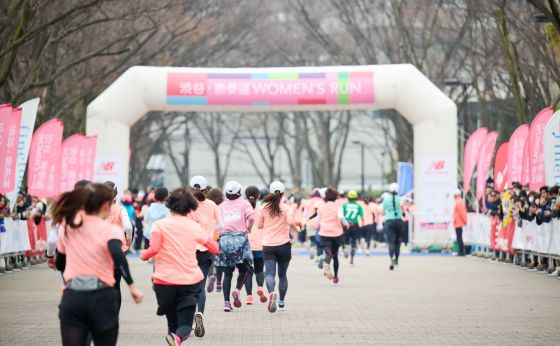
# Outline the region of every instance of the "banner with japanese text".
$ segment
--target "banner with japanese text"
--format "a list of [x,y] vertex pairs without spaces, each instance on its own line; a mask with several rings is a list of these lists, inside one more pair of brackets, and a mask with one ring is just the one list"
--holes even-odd
[[63,129],[63,123],[58,119],[54,119],[44,123],[33,135],[29,157],[28,182],[28,190],[29,194],[42,198],[55,196],[60,192],[59,179],[60,170]]
[[530,165],[529,186],[530,190],[536,191],[540,189],[545,183],[544,145],[544,136],[545,128],[553,114],[553,111],[551,107],[547,107],[538,113],[531,124],[529,132],[529,151]]
[[3,139],[1,145],[3,149],[0,154],[0,193],[5,194],[13,189],[16,181],[14,180],[17,156],[18,142],[21,120],[21,109],[12,109],[9,107],[3,107],[4,112],[10,108],[10,113],[5,113],[1,115],[8,118],[5,124],[7,125],[3,130],[1,136]]
[[518,127],[514,132],[511,137],[509,141],[508,150],[508,180],[510,184],[514,182],[521,182],[523,165],[523,158],[525,147],[525,143],[527,139],[529,132],[529,126],[525,124]]

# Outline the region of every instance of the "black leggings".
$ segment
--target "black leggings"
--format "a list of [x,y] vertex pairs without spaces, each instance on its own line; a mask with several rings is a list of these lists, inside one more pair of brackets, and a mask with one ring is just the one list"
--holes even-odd
[[269,293],[275,292],[275,288],[276,280],[275,282],[276,272],[276,268],[278,267],[279,286],[280,300],[283,301],[286,295],[288,287],[287,271],[290,261],[278,262],[273,259],[267,259],[264,261],[266,269],[266,283]]
[[[225,301],[230,301],[231,285],[233,274],[235,267],[222,267],[224,272],[223,289],[223,295]],[[236,289],[241,290],[247,279],[249,274],[249,266],[246,262],[235,265],[238,269],[239,273],[237,280]]]
[[333,261],[334,276],[338,278],[339,262],[338,255],[339,249],[342,243],[341,237],[321,237],[321,242],[323,246],[325,253],[324,263],[330,264],[331,258]]
[[[62,323],[60,324],[61,330],[62,343],[63,346],[86,345],[86,339],[89,331],[80,327],[69,325]],[[105,331],[99,332],[89,332],[93,336],[93,340],[96,346],[112,346],[116,345],[118,334],[118,325],[113,328]]]
[[402,238],[403,224],[402,220],[398,219],[394,220],[389,220],[384,223],[384,228],[387,239],[389,253],[391,260],[394,256],[397,262],[400,254],[400,246]]
[[357,246],[361,238],[361,232],[360,228],[357,224],[353,224],[347,229],[345,234],[347,243],[351,246],[351,258],[354,258],[356,252]]
[[262,287],[264,284],[264,260],[261,256],[261,258],[254,258],[254,269],[249,271],[249,274],[245,284],[247,295],[252,295],[252,286],[253,274],[254,272],[255,276],[258,287]]

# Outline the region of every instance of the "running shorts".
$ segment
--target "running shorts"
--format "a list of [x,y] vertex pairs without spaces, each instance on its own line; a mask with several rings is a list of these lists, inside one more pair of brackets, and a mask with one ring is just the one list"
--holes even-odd
[[274,260],[279,263],[283,262],[287,262],[291,260],[292,256],[291,255],[291,244],[292,243],[288,242],[284,244],[277,246],[263,246],[263,254],[264,260]]
[[59,318],[62,324],[78,327],[85,330],[90,330],[94,332],[102,332],[112,329],[118,325],[118,315],[117,292],[111,287],[90,291],[78,291],[70,289],[65,289],[59,306]]

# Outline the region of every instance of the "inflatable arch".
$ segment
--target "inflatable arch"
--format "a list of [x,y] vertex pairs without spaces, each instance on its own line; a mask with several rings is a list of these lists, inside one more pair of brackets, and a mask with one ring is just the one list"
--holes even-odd
[[129,134],[132,125],[149,111],[215,111],[238,112],[333,110],[354,109],[396,109],[412,124],[414,131],[414,177],[416,212],[414,241],[423,244],[447,242],[452,210],[449,194],[457,185],[457,124],[456,105],[420,72],[412,64],[394,65],[271,68],[191,68],[135,66],[130,68],[90,104],[87,109],[87,135],[98,135],[96,171],[105,158],[117,163],[114,180],[124,186],[128,184]]

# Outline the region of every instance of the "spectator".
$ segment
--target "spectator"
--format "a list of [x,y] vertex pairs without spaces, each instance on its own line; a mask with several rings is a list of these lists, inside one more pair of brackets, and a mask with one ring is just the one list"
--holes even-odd
[[467,222],[467,212],[465,203],[461,196],[461,191],[457,189],[454,193],[455,204],[453,212],[453,227],[455,228],[456,232],[457,241],[459,249],[458,250],[458,256],[464,256],[465,252],[463,240],[462,235],[463,228]]

